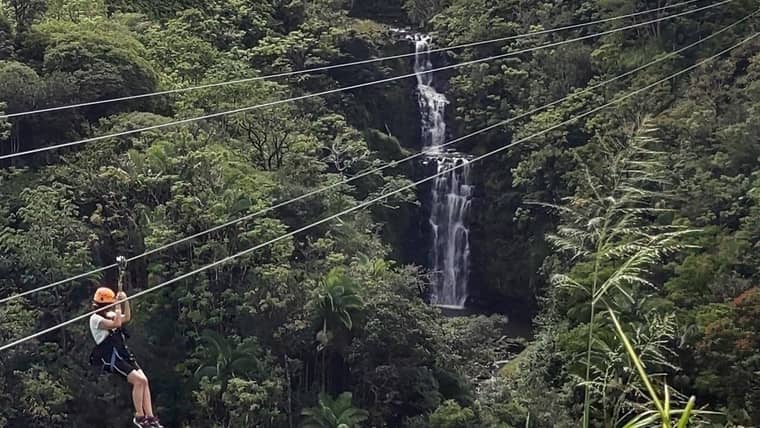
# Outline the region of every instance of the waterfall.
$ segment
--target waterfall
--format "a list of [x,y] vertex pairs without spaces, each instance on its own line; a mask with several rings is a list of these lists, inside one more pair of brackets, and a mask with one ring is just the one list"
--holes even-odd
[[473,187],[469,183],[470,164],[466,158],[449,155],[436,159],[438,172],[450,169],[456,165],[464,165],[459,169],[442,174],[435,179],[432,191],[432,202],[429,222],[432,230],[432,265],[435,279],[431,302],[436,305],[454,307],[463,307],[467,299],[470,249],[469,242],[469,230],[464,222],[470,206]]
[[471,203],[473,187],[470,183],[470,166],[466,156],[450,151],[443,151],[440,146],[445,142],[446,134],[445,111],[448,99],[433,87],[434,74],[429,71],[433,68],[430,53],[430,36],[414,35],[415,59],[414,68],[417,78],[417,97],[420,109],[422,147],[432,154],[426,158],[426,163],[435,163],[438,174],[460,164],[461,168],[439,175],[434,181],[431,191],[431,201],[429,222],[431,229],[430,257],[434,280],[430,300],[433,305],[461,308],[466,303],[468,288],[470,248],[469,243],[469,230],[465,222]]
[[415,60],[414,69],[417,79],[417,97],[421,115],[422,143],[423,148],[439,151],[438,147],[445,142],[446,134],[445,111],[448,101],[444,94],[438,93],[432,85],[433,81],[433,73],[429,71],[433,68],[430,56],[430,36],[415,35]]

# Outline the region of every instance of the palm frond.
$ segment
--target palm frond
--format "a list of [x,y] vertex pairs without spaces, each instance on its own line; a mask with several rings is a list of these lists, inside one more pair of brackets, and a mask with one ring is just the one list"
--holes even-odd
[[588,287],[584,286],[576,281],[571,277],[567,275],[561,274],[555,274],[550,277],[550,283],[554,286],[560,288],[574,289],[578,289],[590,294]]
[[556,288],[580,289],[589,292],[589,332],[585,356],[586,374],[580,384],[587,390],[584,405],[583,426],[589,427],[589,390],[616,401],[615,418],[630,419],[625,426],[630,427],[649,426],[658,421],[670,421],[671,408],[685,398],[668,386],[658,395],[653,384],[661,379],[652,372],[674,370],[674,356],[669,344],[675,336],[670,320],[651,318],[633,328],[628,338],[610,309],[615,327],[611,336],[604,324],[594,319],[594,307],[602,303],[609,308],[610,303],[635,310],[641,298],[641,291],[655,288],[650,270],[667,257],[689,247],[683,243],[684,237],[697,231],[678,225],[653,224],[653,218],[664,219],[662,214],[674,212],[662,204],[672,196],[666,189],[669,184],[664,153],[652,148],[659,140],[649,118],[638,124],[624,141],[601,140],[601,149],[593,165],[604,167],[594,170],[588,166],[583,167],[584,178],[576,195],[563,199],[561,205],[539,204],[557,211],[561,217],[561,224],[546,241],[560,253],[570,257],[569,263],[580,262],[594,269],[589,274],[587,266],[578,270],[579,277],[566,274],[551,275],[551,285]]

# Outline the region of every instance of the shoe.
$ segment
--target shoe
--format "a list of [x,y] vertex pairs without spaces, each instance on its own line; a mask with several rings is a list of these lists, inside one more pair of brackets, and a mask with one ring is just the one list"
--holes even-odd
[[154,416],[155,417],[148,417],[146,418],[147,422],[149,422],[151,428],[165,428],[161,424],[158,418]]
[[151,428],[154,426],[150,424],[148,418],[139,416],[135,416],[133,419],[133,424],[138,427],[141,428]]

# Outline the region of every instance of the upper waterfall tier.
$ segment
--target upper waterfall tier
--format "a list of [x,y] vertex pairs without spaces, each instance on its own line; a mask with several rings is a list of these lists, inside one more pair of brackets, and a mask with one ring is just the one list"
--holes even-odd
[[445,109],[449,102],[447,98],[433,87],[434,79],[433,72],[429,71],[433,68],[430,56],[430,37],[425,35],[415,35],[413,39],[415,44],[415,59],[414,68],[417,79],[417,96],[420,109],[422,124],[422,147],[428,149],[436,149],[445,143],[446,137]]

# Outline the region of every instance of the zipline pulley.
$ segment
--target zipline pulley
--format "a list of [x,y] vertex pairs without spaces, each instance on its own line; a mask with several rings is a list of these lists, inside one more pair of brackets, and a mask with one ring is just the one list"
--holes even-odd
[[127,259],[121,255],[116,258],[116,264],[117,262],[119,272],[118,281],[118,291],[121,292],[123,291],[124,279],[126,273],[127,265]]

